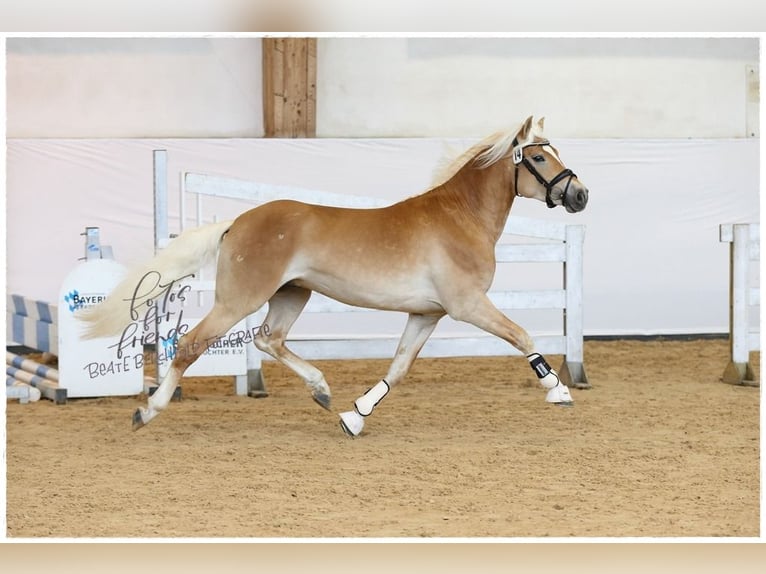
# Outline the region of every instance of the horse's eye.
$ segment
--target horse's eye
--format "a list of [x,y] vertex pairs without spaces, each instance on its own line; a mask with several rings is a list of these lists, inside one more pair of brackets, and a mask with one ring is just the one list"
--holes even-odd
[[539,154],[532,157],[533,161],[540,163],[545,161],[545,157],[543,155]]

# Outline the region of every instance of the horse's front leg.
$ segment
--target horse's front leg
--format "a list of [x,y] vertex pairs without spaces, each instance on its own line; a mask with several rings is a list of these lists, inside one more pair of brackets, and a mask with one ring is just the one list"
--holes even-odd
[[356,437],[361,433],[364,427],[364,419],[372,413],[374,409],[395,385],[404,379],[421,349],[443,315],[428,315],[410,314],[405,329],[399,342],[395,356],[385,378],[369,389],[354,402],[354,410],[341,413],[340,418],[341,427],[349,436]]
[[470,323],[484,330],[505,340],[524,353],[541,384],[548,392],[546,396],[547,402],[563,406],[573,406],[573,400],[567,386],[562,383],[557,373],[550,366],[542,355],[534,351],[534,343],[528,333],[521,327],[509,319],[495,307],[486,295],[470,298],[470,304],[465,304],[448,309],[450,316],[456,319]]
[[546,396],[546,402],[552,403],[562,406],[573,406],[573,401],[568,387],[562,383],[556,371],[552,369],[543,356],[537,352],[527,353],[527,358],[532,368],[536,373],[541,384],[548,392]]

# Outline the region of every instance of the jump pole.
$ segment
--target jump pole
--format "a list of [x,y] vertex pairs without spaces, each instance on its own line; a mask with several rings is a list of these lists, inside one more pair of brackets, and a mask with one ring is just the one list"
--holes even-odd
[[20,403],[25,404],[29,402],[36,402],[41,396],[40,390],[26,383],[17,380],[12,377],[6,377],[6,397],[10,399],[18,399]]
[[6,363],[10,366],[50,380],[50,381],[58,383],[59,379],[58,371],[55,368],[44,365],[7,351],[6,354]]
[[21,382],[36,388],[42,395],[58,404],[64,404],[67,400],[67,393],[65,388],[61,388],[55,382],[14,367],[6,366],[6,385],[12,384],[16,382]]
[[[7,351],[6,356],[6,392],[9,397],[15,392],[9,389],[13,384],[20,383],[33,387],[36,392],[58,404],[63,404],[67,402],[67,392],[65,388],[61,388],[58,383],[59,375],[57,370]],[[28,400],[34,400],[34,392],[30,392]],[[11,398],[18,398],[25,403],[23,396]],[[24,391],[19,391],[22,395]]]

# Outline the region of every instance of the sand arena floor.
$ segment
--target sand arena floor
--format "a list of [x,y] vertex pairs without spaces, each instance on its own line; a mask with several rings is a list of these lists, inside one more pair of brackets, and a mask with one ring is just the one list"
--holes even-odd
[[[532,372],[522,358],[418,360],[407,380],[392,391],[369,420],[363,435],[353,441],[341,433],[336,416],[317,407],[298,378],[279,364],[266,363],[268,399],[236,397],[229,379],[185,379],[183,399],[138,433],[131,432],[130,417],[146,397],[69,400],[68,404],[7,402],[7,521],[9,537],[613,537],[759,536],[759,388],[732,386],[718,382],[727,360],[727,341],[701,340],[688,342],[586,341],[585,364],[594,389],[574,392],[575,408],[548,406]],[[384,375],[389,361],[318,361],[334,391],[334,410],[347,411],[356,397]],[[753,354],[754,369],[760,373],[759,354]],[[562,357],[547,357],[556,368]]]

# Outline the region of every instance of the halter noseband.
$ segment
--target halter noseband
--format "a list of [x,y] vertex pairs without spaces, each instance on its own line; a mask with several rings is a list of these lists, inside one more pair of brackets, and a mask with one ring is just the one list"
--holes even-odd
[[546,188],[546,205],[550,208],[556,207],[551,196],[552,189],[558,182],[565,178],[569,178],[566,184],[562,198],[562,203],[572,179],[577,176],[569,168],[565,169],[557,175],[549,182],[540,174],[529,160],[524,155],[522,150],[526,147],[549,145],[549,140],[518,145],[518,138],[514,138],[512,156],[515,167],[514,189],[517,196],[520,196],[518,189],[518,183],[519,163],[525,166],[538,182]]

